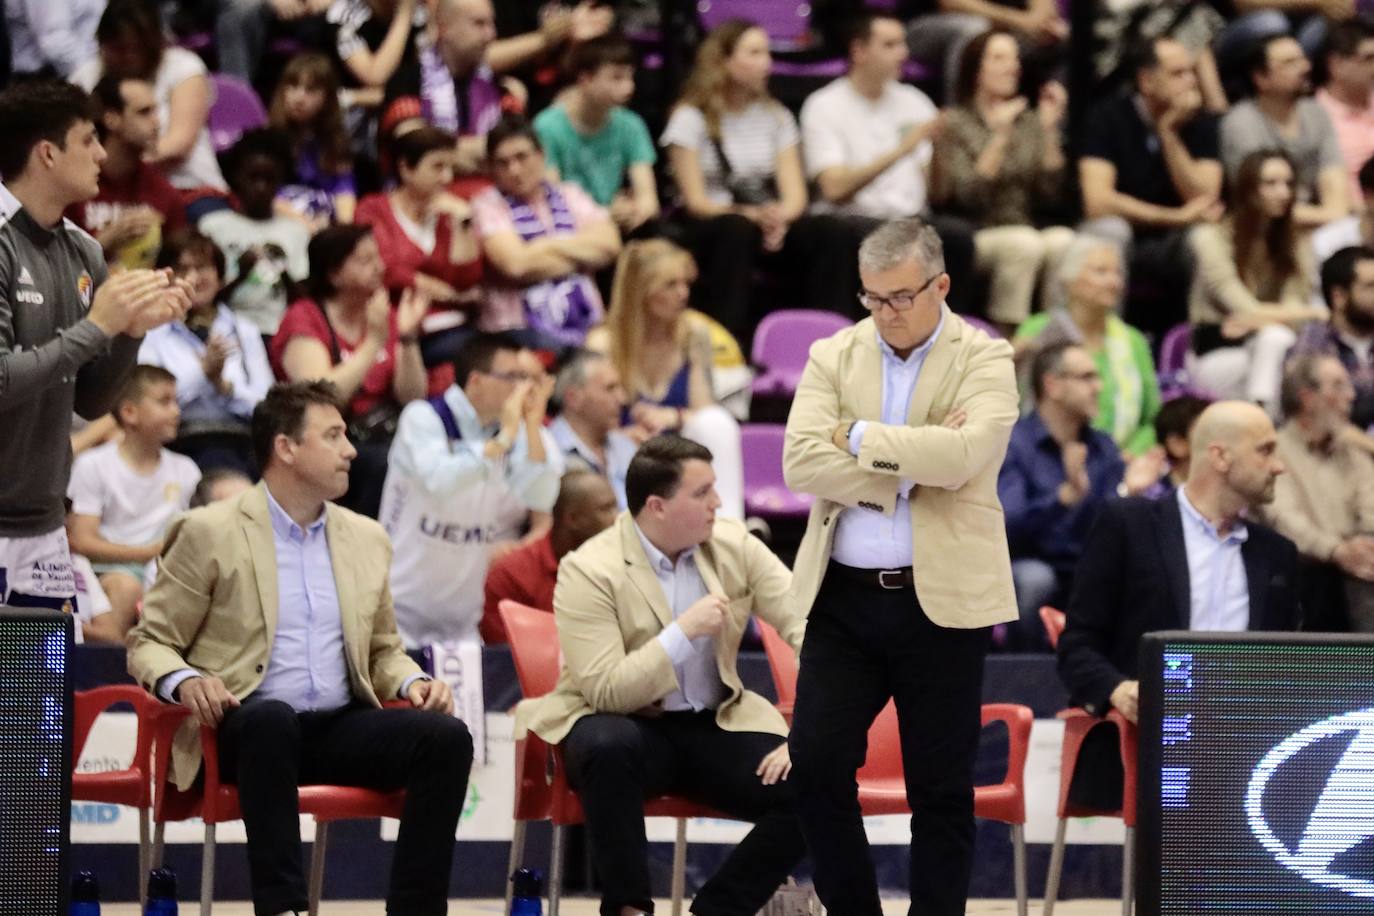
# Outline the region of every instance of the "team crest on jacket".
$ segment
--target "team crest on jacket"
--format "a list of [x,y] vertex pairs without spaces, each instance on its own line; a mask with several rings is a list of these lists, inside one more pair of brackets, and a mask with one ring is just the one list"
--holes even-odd
[[76,287],[78,295],[84,307],[90,308],[92,299],[93,279],[88,271],[83,270],[79,276],[76,283]]

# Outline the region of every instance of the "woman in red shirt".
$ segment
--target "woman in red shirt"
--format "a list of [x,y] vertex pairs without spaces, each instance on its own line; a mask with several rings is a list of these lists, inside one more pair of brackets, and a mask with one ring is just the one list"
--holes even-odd
[[307,282],[312,298],[298,300],[288,309],[269,349],[275,375],[287,381],[323,379],[333,383],[348,403],[349,436],[359,451],[350,476],[350,489],[340,503],[374,517],[379,506],[388,450],[403,404],[424,397],[428,385],[418,346],[420,325],[429,299],[416,289],[405,289],[395,310],[382,283],[383,263],[370,227],[343,224],[320,230],[309,243],[310,276]]
[[425,366],[450,361],[468,334],[466,327],[482,303],[482,255],[467,203],[446,191],[453,180],[454,137],[446,131],[424,126],[393,139],[391,146],[398,184],[394,191],[367,196],[357,207],[356,222],[372,226],[385,268],[384,284],[393,292],[412,287],[426,295],[435,305],[422,325],[422,348]]

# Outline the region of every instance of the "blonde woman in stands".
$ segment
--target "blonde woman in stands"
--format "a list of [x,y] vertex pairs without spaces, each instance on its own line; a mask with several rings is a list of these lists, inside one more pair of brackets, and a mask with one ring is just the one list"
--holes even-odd
[[1068,100],[1063,86],[1053,81],[1044,85],[1034,108],[1020,92],[1021,62],[1016,38],[1004,29],[991,29],[969,42],[961,58],[953,108],[948,109],[943,135],[937,140],[934,156],[934,201],[937,210],[968,220],[974,229],[975,267],[990,276],[989,318],[1008,331],[1027,318],[1031,312],[1038,281],[1051,273],[1073,238],[1072,230],[1064,226],[1036,227],[1038,212],[1060,201],[1067,165],[1060,134]]
[[702,266],[702,280],[695,301],[746,346],[763,311],[751,293],[755,268],[762,265],[788,284],[791,305],[856,313],[858,231],[833,216],[806,214],[808,198],[800,150],[800,133],[795,116],[768,93],[768,82],[772,66],[767,33],[749,21],[732,19],[716,27],[701,44],[693,70],[661,136],[684,209],[675,226]]
[[1254,151],[1241,161],[1232,190],[1230,214],[1219,223],[1199,225],[1189,237],[1198,265],[1189,300],[1196,382],[1222,399],[1242,399],[1258,402],[1272,412],[1277,410],[1285,355],[1296,341],[1295,330],[1308,321],[1325,320],[1328,310],[1312,298],[1314,269],[1310,245],[1294,224],[1295,168],[1287,154],[1277,149]]
[[622,380],[630,401],[628,433],[641,440],[661,432],[675,431],[706,446],[711,451],[722,515],[743,519],[743,479],[740,428],[734,417],[713,398],[711,379],[712,348],[706,323],[692,320],[686,305],[698,271],[691,255],[668,240],[652,239],[629,243],[618,262],[607,321],[587,335],[586,348],[608,355]]

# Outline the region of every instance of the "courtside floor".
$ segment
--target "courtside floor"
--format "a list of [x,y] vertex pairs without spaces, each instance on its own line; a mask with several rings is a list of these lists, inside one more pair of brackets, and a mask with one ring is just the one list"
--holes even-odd
[[[1064,916],[1117,916],[1121,908],[1120,900],[1075,900],[1056,903],[1055,912]],[[326,901],[321,902],[320,916],[383,916],[384,910],[381,901]],[[449,916],[492,916],[503,912],[503,902],[499,900],[453,900],[449,907]],[[1016,913],[1015,900],[970,901],[966,916],[999,916]],[[589,898],[565,898],[559,909],[568,916],[596,916],[598,910],[597,901]],[[243,901],[227,901],[216,904],[215,916],[252,916],[252,905]],[[134,903],[104,904],[101,911],[107,916],[138,916],[140,910]],[[907,912],[907,902],[893,900],[885,903],[884,908],[886,916],[899,916]],[[180,912],[191,914],[198,912],[198,904],[189,900],[180,902]],[[656,912],[662,916],[669,916],[672,906],[667,900],[658,901]],[[1041,913],[1040,901],[1032,901],[1030,907],[1031,914]]]

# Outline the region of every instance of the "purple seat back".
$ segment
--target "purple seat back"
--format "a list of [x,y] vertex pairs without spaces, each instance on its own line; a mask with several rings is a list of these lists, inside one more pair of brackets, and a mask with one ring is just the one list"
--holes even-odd
[[806,363],[812,343],[850,326],[852,322],[846,317],[830,311],[797,309],[772,312],[761,321],[755,333],[750,362],[763,370],[753,387],[756,394],[790,394],[794,392]]
[[696,7],[701,25],[708,32],[730,19],[744,19],[754,22],[767,33],[773,50],[795,50],[807,47],[810,41],[810,4],[801,0],[698,0]]
[[798,494],[789,490],[784,481],[782,461],[785,427],[780,424],[742,424],[741,429],[741,445],[744,461],[744,480],[746,513],[768,517],[803,517],[808,513],[814,498],[807,494]]
[[267,121],[267,113],[260,98],[250,84],[238,78],[216,72],[212,77],[215,96],[208,115],[208,127],[213,148],[217,154],[233,146],[244,132],[265,125]]
[[983,331],[991,337],[995,339],[1001,339],[1003,335],[998,329],[988,322],[975,316],[965,315],[960,315],[965,323]]
[[1187,323],[1182,323],[1170,329],[1165,335],[1161,344],[1158,371],[1161,377],[1172,377],[1185,371],[1187,353],[1190,345],[1191,329]]

